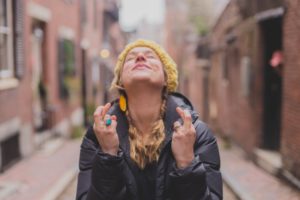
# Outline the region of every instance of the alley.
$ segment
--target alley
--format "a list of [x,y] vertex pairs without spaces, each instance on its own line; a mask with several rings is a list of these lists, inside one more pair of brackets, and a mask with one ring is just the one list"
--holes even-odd
[[[300,34],[300,0],[107,0],[0,0],[0,200],[68,200],[75,199],[79,169],[80,149],[84,146],[90,154],[100,151],[115,155],[122,154],[122,145],[126,146],[129,159],[142,175],[134,178],[141,184],[152,184],[150,195],[154,193],[153,174],[143,175],[149,170],[145,167],[154,166],[148,173],[156,171],[155,161],[161,158],[161,149],[168,140],[172,141],[168,154],[175,164],[190,171],[189,164],[198,164],[213,178],[202,179],[214,195],[221,197],[218,148],[220,156],[223,185],[223,200],[300,200],[300,58],[299,54]],[[195,134],[205,134],[185,143],[175,140],[167,134],[174,134],[186,138],[194,133],[189,115],[195,124],[201,119]],[[88,128],[94,127],[96,134],[88,134],[88,143],[81,145]],[[96,108],[107,104],[113,108],[108,108],[110,116],[106,116]],[[118,144],[112,134],[101,134],[106,131],[122,135]],[[208,140],[208,128],[217,139],[217,145],[212,137]],[[191,196],[203,191],[191,187]],[[107,146],[101,141],[108,141],[108,151],[103,151],[102,146]],[[107,154],[101,155],[101,161],[112,158]],[[87,152],[80,159],[85,159],[90,156]],[[90,167],[95,160],[85,163]],[[182,113],[177,107],[185,109]],[[198,141],[203,146],[195,145]],[[135,102],[138,97],[144,98]],[[160,176],[167,174],[161,171]]]

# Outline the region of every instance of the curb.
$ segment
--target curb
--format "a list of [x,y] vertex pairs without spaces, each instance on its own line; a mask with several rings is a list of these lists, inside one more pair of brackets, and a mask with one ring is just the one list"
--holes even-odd
[[232,191],[236,196],[238,199],[243,200],[251,200],[255,199],[251,197],[251,195],[242,188],[239,184],[239,183],[234,180],[235,179],[230,178],[230,175],[225,172],[225,171],[221,169],[222,177],[224,182]]
[[18,191],[19,190],[17,189],[21,187],[21,183],[17,183],[17,182],[15,183],[0,183],[0,199],[6,199],[12,194]]
[[78,166],[76,165],[70,169],[55,183],[53,187],[49,189],[49,191],[45,194],[41,200],[56,200],[64,191],[68,186],[76,177],[78,173]]

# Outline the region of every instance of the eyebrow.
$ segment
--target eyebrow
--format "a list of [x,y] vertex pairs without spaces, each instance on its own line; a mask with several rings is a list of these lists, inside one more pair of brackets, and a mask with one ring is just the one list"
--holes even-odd
[[[151,54],[155,55],[155,53],[154,52],[150,50],[146,50],[146,51],[142,53],[147,54]],[[128,52],[127,58],[129,56],[138,54],[139,52],[134,51],[129,53]]]

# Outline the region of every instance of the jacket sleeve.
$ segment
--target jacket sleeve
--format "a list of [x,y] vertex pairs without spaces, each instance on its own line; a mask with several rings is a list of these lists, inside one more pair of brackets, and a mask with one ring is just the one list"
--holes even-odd
[[95,141],[94,135],[92,128],[89,128],[86,135],[83,140],[80,151],[79,170],[76,198],[78,200],[120,200],[125,199],[126,187],[122,177],[122,169],[124,161],[123,157],[123,153],[119,151],[117,156],[112,156],[108,154],[102,153],[98,145]]
[[222,179],[220,171],[220,161],[219,152],[216,140],[207,126],[201,121],[197,120],[194,124],[196,131],[196,141],[194,147],[195,157],[192,163],[187,167],[183,169],[178,169],[174,164],[173,169],[169,175],[170,177],[171,191],[171,200],[197,200],[208,199],[217,200],[222,199]]

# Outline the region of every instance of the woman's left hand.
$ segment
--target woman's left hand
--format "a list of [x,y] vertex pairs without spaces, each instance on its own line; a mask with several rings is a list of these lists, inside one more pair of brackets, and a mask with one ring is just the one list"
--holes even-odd
[[179,124],[181,123],[177,121],[174,123],[174,130],[172,138],[172,143],[171,145],[173,154],[175,158],[176,162],[178,168],[184,168],[186,167],[193,161],[194,157],[194,145],[196,138],[196,131],[192,123],[192,120],[191,115],[186,109],[186,111],[179,107],[177,107],[176,110],[180,116],[183,120],[183,125]]

